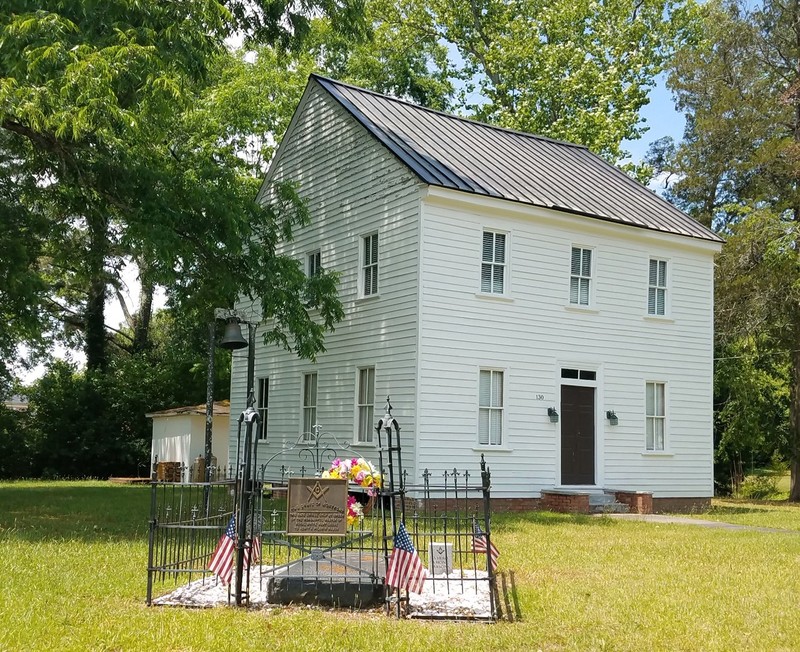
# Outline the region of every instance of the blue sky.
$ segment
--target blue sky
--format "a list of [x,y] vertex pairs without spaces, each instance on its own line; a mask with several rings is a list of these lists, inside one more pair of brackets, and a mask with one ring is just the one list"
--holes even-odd
[[683,115],[675,110],[670,91],[666,88],[665,79],[662,75],[658,80],[657,86],[650,91],[650,103],[642,109],[641,114],[649,129],[639,141],[627,141],[623,144],[624,148],[631,153],[631,158],[635,161],[641,161],[646,153],[650,143],[665,136],[672,136],[677,142],[682,138],[685,121]]

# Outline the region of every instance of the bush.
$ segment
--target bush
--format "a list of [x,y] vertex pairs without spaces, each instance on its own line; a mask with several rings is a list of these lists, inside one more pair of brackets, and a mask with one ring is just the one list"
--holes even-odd
[[738,498],[743,498],[763,500],[773,498],[778,494],[777,480],[775,476],[764,474],[747,476],[742,484],[738,493]]

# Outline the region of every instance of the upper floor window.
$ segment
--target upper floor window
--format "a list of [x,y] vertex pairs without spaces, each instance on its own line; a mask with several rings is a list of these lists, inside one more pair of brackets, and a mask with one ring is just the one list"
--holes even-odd
[[648,310],[648,315],[657,315],[662,316],[666,314],[667,284],[667,261],[654,259],[650,259],[649,264]]
[[373,443],[373,438],[374,398],[375,376],[375,367],[366,367],[358,370],[357,404],[358,428],[356,435],[356,441],[360,443]]
[[304,440],[311,440],[313,432],[313,428],[316,424],[317,418],[317,372],[303,374],[302,418],[302,430],[301,435]]
[[361,292],[362,296],[371,296],[378,293],[378,233],[373,233],[362,238],[361,275]]
[[661,451],[665,450],[665,424],[666,420],[665,403],[665,384],[658,382],[646,382],[646,449],[649,451]]
[[258,380],[257,408],[260,420],[260,439],[266,441],[267,439],[267,434],[269,402],[269,379],[265,377]]
[[504,375],[502,371],[492,370],[480,370],[479,379],[479,445],[503,445],[503,387]]
[[483,231],[481,281],[481,293],[505,294],[506,249],[506,234],[489,231]]
[[590,303],[590,289],[592,266],[592,250],[578,247],[572,247],[571,252],[570,300],[571,304],[588,306]]
[[321,250],[317,250],[308,254],[307,255],[307,260],[306,271],[309,278],[317,275],[322,271],[321,260]]

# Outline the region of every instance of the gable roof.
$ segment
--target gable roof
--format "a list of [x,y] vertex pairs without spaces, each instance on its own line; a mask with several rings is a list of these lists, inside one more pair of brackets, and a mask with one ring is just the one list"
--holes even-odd
[[637,227],[705,240],[723,242],[720,237],[674,206],[582,146],[485,124],[433,110],[313,74],[311,80],[317,83],[423,182],[430,185],[533,205]]

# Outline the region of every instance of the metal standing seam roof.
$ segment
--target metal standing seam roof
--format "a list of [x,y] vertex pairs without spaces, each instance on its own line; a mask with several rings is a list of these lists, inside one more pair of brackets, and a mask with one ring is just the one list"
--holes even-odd
[[493,126],[430,109],[316,75],[311,78],[333,97],[361,124],[424,182],[430,185],[583,215],[635,227],[722,243],[721,238],[692,218],[583,146]]

